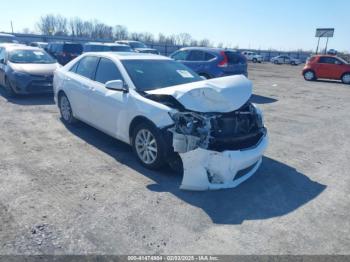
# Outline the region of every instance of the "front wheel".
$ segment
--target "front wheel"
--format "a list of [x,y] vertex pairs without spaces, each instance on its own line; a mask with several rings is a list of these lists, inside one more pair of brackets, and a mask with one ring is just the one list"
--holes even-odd
[[276,60],[275,59],[273,63],[276,65],[278,64],[278,61]]
[[304,75],[304,79],[307,81],[312,81],[316,79],[315,73],[313,71],[309,70],[307,71],[305,71],[303,75]]
[[5,79],[5,87],[6,95],[7,97],[12,98],[16,96],[16,94],[9,80],[7,79]]
[[133,131],[132,142],[133,150],[138,159],[141,163],[141,164],[150,169],[158,169],[165,164],[164,157],[164,145],[158,130],[150,124],[145,122],[138,125]]
[[253,58],[252,61],[253,63],[257,63],[257,59],[255,58]]
[[69,124],[73,124],[77,122],[76,118],[74,118],[72,108],[70,102],[68,98],[65,94],[61,94],[59,98],[59,106],[61,117],[64,123]]
[[345,73],[342,77],[342,79],[341,79],[344,84],[350,84],[350,73]]

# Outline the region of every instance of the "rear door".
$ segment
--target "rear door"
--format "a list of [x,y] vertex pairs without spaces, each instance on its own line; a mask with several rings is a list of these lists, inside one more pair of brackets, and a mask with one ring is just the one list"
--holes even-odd
[[87,122],[91,124],[91,113],[89,105],[89,98],[91,94],[94,87],[94,81],[93,81],[97,65],[99,58],[95,56],[85,56],[74,65],[67,74],[67,77],[65,81],[66,91],[67,92],[75,114],[78,118]]
[[242,74],[246,76],[247,76],[247,60],[243,55],[238,52],[230,51],[225,51],[225,55],[227,56],[228,62],[228,66],[225,68],[223,68],[224,72],[227,74],[237,75]]
[[190,54],[187,56],[185,64],[189,67],[194,71],[198,73],[200,73],[204,71],[205,63],[206,65],[205,56],[205,52],[198,50],[192,50],[188,53]]
[[118,121],[119,117],[126,109],[126,104],[128,100],[128,93],[126,93],[119,91],[110,90],[105,87],[105,83],[109,81],[116,80],[121,80],[125,82],[118,68],[115,63],[111,60],[107,58],[100,58],[94,79],[95,80],[89,101],[90,110],[91,114],[91,118],[92,124],[107,133],[113,136],[118,138],[117,132],[118,126]]

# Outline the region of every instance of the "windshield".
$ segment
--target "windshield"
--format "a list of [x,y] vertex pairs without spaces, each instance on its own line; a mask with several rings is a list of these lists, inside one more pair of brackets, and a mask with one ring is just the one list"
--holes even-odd
[[44,51],[42,50],[14,50],[9,53],[9,61],[13,63],[28,63],[45,64],[49,64],[56,63],[56,61],[49,55]]
[[122,62],[124,66],[135,86],[138,91],[146,91],[178,85],[194,82],[200,81],[203,79],[190,69],[178,62],[170,60],[124,60]]
[[146,48],[148,47],[144,44],[140,42],[130,42],[129,45],[133,48]]

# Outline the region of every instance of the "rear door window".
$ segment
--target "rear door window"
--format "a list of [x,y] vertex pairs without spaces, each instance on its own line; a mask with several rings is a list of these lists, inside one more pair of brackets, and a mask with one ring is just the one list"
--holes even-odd
[[101,83],[104,84],[109,81],[116,80],[123,80],[122,76],[119,70],[115,64],[114,62],[109,59],[105,58],[101,58],[96,71],[95,80],[96,81]]
[[78,66],[77,65],[76,73],[87,78],[92,79],[94,78],[94,76],[96,68],[99,58],[94,56],[88,56],[81,59]]
[[203,51],[193,50],[193,52],[192,50],[186,60],[189,61],[205,61],[205,53]]
[[206,52],[205,54],[204,61],[209,61],[215,58],[216,58],[216,56],[212,54]]

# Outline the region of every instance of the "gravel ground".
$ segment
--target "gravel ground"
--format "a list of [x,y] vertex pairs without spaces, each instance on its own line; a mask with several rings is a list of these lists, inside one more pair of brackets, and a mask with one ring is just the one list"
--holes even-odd
[[59,118],[58,112],[50,96],[19,97],[10,101],[0,95],[0,254],[194,254],[350,254],[350,160],[350,142],[348,138],[350,126],[350,87],[336,82],[305,82],[300,74],[302,66],[280,66],[265,64],[251,64],[249,72],[254,84],[254,100],[264,111],[271,142],[262,166],[256,175],[235,189],[211,192],[189,192],[178,190],[182,177],[167,169],[157,172],[146,170],[137,163],[129,147],[84,124],[68,128],[63,125]]

